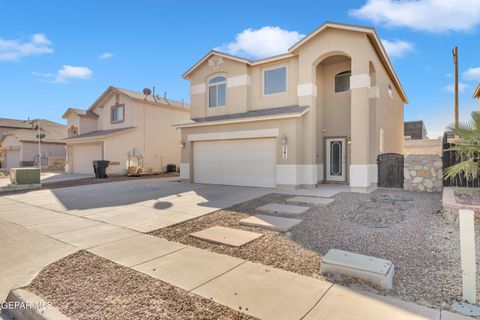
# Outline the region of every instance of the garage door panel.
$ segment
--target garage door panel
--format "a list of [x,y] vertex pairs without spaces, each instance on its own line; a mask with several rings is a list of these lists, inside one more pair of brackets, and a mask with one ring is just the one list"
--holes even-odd
[[248,186],[267,187],[275,187],[276,143],[275,139],[249,139],[247,140],[232,140],[220,141],[194,142],[194,181],[198,183],[205,183]]
[[12,168],[19,167],[20,163],[20,151],[18,150],[9,150],[6,152],[5,159],[5,168],[8,169]]
[[92,161],[97,160],[103,160],[103,149],[102,145],[98,144],[93,145],[76,145],[72,147],[73,153],[72,151],[73,161],[73,173],[78,174],[94,174],[94,171]]

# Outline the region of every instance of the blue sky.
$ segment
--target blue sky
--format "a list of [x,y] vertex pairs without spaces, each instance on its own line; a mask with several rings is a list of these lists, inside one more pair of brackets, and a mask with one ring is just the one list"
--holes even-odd
[[[141,91],[145,87],[155,86],[159,95],[166,91],[169,98],[188,100],[188,83],[180,75],[214,47],[253,58],[278,51],[328,21],[374,26],[382,39],[387,40],[392,61],[411,103],[405,106],[405,120],[424,119],[432,137],[439,136],[445,126],[452,122],[453,94],[447,86],[453,84],[451,48],[459,45],[462,91],[460,99],[460,119],[468,119],[470,112],[476,110],[476,102],[470,97],[480,79],[479,38],[480,0],[407,0],[301,1],[269,1],[99,1],[0,1],[0,117],[21,118],[33,118],[40,117],[58,121],[67,107],[86,108],[110,85]],[[269,37],[275,37],[273,41],[267,41]]]

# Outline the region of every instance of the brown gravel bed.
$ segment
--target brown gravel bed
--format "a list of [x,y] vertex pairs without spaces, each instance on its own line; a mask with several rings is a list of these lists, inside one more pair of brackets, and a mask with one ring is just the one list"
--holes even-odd
[[33,292],[42,297],[66,315],[74,319],[113,319],[117,320],[146,319],[220,319],[224,320],[231,319],[245,320],[254,318],[172,286],[166,283],[84,251],[80,251],[56,262],[44,269],[32,282],[26,289]]
[[[336,201],[328,207],[314,207],[302,215],[304,222],[293,228],[286,234],[265,230],[260,228],[240,226],[239,220],[254,214],[256,207],[272,202],[285,203],[288,195],[271,194],[174,226],[152,232],[152,234],[171,240],[260,263],[305,275],[320,278],[325,278],[331,281],[373,292],[415,302],[426,306],[450,309],[452,303],[461,298],[461,277],[458,228],[446,222],[441,213],[441,193],[414,193],[405,191],[379,189],[370,194],[342,193],[335,195]],[[394,288],[388,291],[379,290],[360,280],[344,277],[319,274],[321,257],[331,248],[341,249],[391,260],[395,266]],[[188,234],[217,225],[264,233],[265,236],[240,248],[218,245],[190,237]],[[480,241],[480,225],[477,229],[477,242]],[[477,246],[477,256],[480,264],[480,246]],[[388,203],[393,198],[396,202]]]
[[[286,199],[292,197],[287,195],[274,194],[270,194],[265,196],[230,207],[228,210],[221,210],[174,226],[161,229],[151,232],[151,234],[174,241],[219,253],[225,254],[294,272],[307,276],[320,277],[318,273],[321,257],[317,254],[290,240],[282,233],[261,228],[240,225],[239,221],[252,215],[257,213],[254,209],[261,205],[273,202],[284,203]],[[208,228],[214,226],[222,226],[265,234],[264,236],[239,248],[217,244],[191,237],[189,234],[195,232]]]

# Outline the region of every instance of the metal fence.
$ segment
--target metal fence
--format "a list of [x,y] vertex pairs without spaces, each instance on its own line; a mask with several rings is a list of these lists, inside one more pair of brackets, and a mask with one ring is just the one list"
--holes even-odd
[[[442,151],[443,173],[449,167],[461,162],[461,158],[456,151],[447,150],[456,144],[448,142],[448,138],[453,138],[449,132],[445,132],[443,137],[442,146]],[[456,187],[479,188],[480,186],[480,176],[473,180],[467,180],[465,176],[459,175],[454,178],[444,179],[443,182],[444,187]]]

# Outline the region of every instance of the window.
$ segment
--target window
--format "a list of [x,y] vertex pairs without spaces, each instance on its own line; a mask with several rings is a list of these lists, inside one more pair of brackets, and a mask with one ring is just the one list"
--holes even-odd
[[391,98],[393,98],[393,90],[391,84],[388,84],[388,93]]
[[209,107],[216,107],[225,106],[226,104],[226,78],[222,76],[218,76],[209,80]]
[[264,71],[264,94],[266,95],[278,93],[286,92],[286,67],[279,67],[281,68],[270,69]]
[[117,122],[123,122],[124,120],[124,104],[120,105],[116,104],[118,105],[113,106],[111,110],[111,121],[112,123]]
[[345,92],[350,90],[350,77],[352,73],[349,69],[348,71],[344,71],[339,73],[340,74],[335,75],[335,92]]

